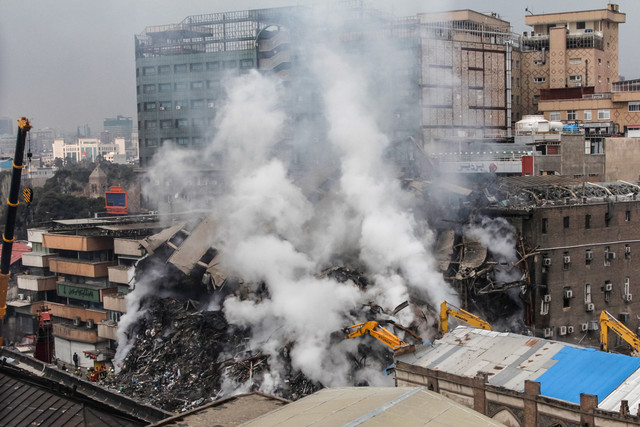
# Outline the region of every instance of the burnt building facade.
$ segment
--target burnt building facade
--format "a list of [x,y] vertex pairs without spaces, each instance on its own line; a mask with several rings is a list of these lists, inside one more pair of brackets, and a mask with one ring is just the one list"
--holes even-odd
[[[551,177],[538,178],[513,180],[518,188],[513,187],[511,203],[519,194],[532,199],[528,206],[513,204],[509,207],[492,211],[509,220],[521,234],[526,248],[527,270],[530,285],[521,297],[526,303],[526,321],[536,336],[599,347],[600,342],[598,317],[604,309],[636,333],[640,327],[638,295],[638,274],[640,270],[640,202],[637,198],[640,186],[622,182],[603,184],[582,183],[567,178]],[[627,346],[618,339],[614,351],[626,352]]]

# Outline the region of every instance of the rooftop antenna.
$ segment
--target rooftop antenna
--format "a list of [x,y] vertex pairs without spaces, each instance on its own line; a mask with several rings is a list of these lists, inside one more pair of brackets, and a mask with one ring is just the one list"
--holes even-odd
[[525,12],[527,12],[531,14],[532,15],[534,15],[532,11],[527,7],[525,7]]

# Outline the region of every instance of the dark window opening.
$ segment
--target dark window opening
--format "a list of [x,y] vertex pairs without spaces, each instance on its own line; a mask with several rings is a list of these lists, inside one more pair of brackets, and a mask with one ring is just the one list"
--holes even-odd
[[545,234],[548,232],[548,218],[543,218],[542,221],[542,233]]
[[563,216],[563,224],[564,228],[569,228],[570,224],[570,218],[569,216],[565,216],[564,218]]

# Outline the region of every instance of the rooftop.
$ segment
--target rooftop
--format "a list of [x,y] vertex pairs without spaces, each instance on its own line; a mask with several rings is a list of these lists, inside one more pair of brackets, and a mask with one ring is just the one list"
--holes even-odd
[[488,384],[516,391],[523,391],[525,380],[540,382],[542,395],[580,405],[580,393],[597,395],[600,409],[617,411],[622,399],[628,400],[631,411],[635,416],[640,401],[639,372],[640,358],[579,347],[566,343],[510,333],[503,333],[460,326],[432,344],[420,347],[416,352],[397,356],[396,361],[466,377],[474,377],[479,373],[488,373]]

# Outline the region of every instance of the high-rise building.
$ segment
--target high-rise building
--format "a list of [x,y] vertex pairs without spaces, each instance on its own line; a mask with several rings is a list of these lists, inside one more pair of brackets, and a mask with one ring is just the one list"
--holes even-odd
[[108,118],[104,120],[103,124],[104,128],[104,132],[108,132],[109,141],[103,140],[101,142],[109,143],[113,142],[113,139],[118,138],[124,138],[126,144],[128,147],[131,143],[131,140],[133,128],[133,121],[131,117],[125,117],[118,114],[116,118]]

